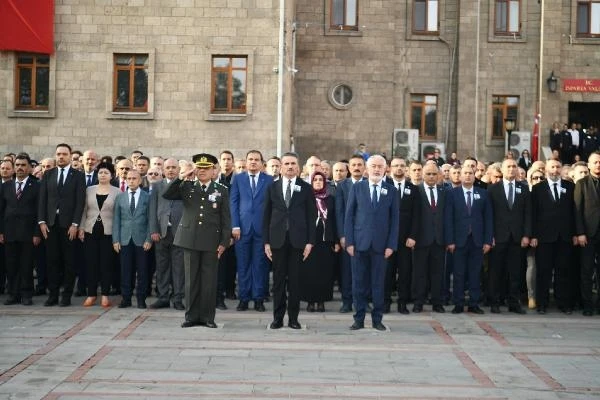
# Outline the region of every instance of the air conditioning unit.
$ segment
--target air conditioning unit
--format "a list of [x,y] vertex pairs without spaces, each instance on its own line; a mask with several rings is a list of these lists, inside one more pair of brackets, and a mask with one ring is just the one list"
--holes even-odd
[[441,142],[422,142],[420,148],[421,152],[420,153],[420,159],[422,163],[429,159],[433,158],[434,152],[436,148],[440,150],[440,156],[446,160],[446,154],[445,143]]
[[392,156],[399,157],[409,160],[414,160],[418,158],[419,134],[418,130],[414,129],[394,129],[392,141]]
[[531,132],[523,131],[513,131],[510,137],[509,149],[513,153],[513,157],[516,161],[520,157],[523,150],[527,150],[531,155]]

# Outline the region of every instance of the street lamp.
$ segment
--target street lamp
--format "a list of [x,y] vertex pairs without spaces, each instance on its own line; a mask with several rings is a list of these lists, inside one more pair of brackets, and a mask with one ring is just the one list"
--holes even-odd
[[558,79],[554,76],[554,71],[552,71],[550,76],[546,79],[548,90],[551,93],[555,93],[557,90],[558,83]]
[[507,133],[506,147],[505,151],[505,155],[507,154],[510,149],[511,141],[511,134],[515,127],[515,120],[511,118],[506,118],[504,121],[505,125],[505,129]]

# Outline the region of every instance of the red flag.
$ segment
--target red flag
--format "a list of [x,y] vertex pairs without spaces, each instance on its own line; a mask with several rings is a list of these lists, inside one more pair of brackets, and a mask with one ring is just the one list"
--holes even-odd
[[9,50],[51,54],[54,52],[54,40],[53,36],[54,20],[54,0],[0,0],[0,50]]
[[533,161],[537,161],[538,159],[539,127],[539,122],[541,115],[537,112],[534,120],[533,135],[531,156]]

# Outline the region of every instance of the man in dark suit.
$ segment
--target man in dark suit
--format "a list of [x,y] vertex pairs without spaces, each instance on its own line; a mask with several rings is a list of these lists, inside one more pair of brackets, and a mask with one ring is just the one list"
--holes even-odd
[[156,269],[156,279],[158,298],[150,307],[154,309],[170,307],[170,287],[173,287],[173,305],[176,310],[185,310],[183,303],[185,278],[184,272],[183,249],[174,244],[174,239],[183,211],[183,205],[181,200],[167,200],[162,196],[169,184],[177,178],[180,170],[178,161],[172,157],[163,162],[165,178],[153,184],[153,189],[150,200],[149,218],[151,237],[155,245]]
[[255,311],[265,312],[264,301],[265,293],[268,293],[268,283],[269,271],[264,251],[263,232],[263,219],[265,195],[269,186],[272,182],[272,177],[262,172],[263,155],[257,150],[250,150],[246,156],[246,171],[236,175],[232,182],[230,194],[232,229],[232,235],[235,241],[235,249],[237,264],[239,302],[237,311],[247,311],[249,301],[253,299]]
[[403,158],[396,157],[390,162],[391,175],[386,182],[393,184],[399,194],[399,220],[402,221],[399,227],[399,236],[398,249],[389,260],[389,264],[386,270],[385,287],[385,312],[389,312],[391,307],[391,294],[395,287],[398,293],[398,301],[397,308],[399,313],[406,314],[410,313],[405,305],[411,300],[411,285],[413,264],[412,259],[418,221],[418,206],[419,192],[416,186],[409,181],[406,176],[407,167],[406,162]]
[[[347,201],[350,190],[354,184],[362,180],[365,168],[365,161],[361,155],[354,155],[350,158],[348,166],[351,176],[338,184],[335,197],[336,221],[337,232],[341,247],[345,249],[345,233],[344,224],[346,212]],[[350,257],[348,253],[344,251],[342,255],[341,274],[341,285],[342,305],[340,309],[340,313],[347,313],[352,311],[352,305],[353,301],[352,296],[352,271]]]
[[97,153],[92,150],[88,150],[83,153],[82,160],[84,171],[86,183],[86,187],[92,186],[98,184],[98,180],[96,168],[99,160]]
[[596,311],[600,313],[600,300],[598,300],[594,306],[592,291],[594,270],[596,269],[595,260],[600,254],[600,152],[593,152],[588,159],[589,175],[577,181],[574,194],[575,210],[575,230],[579,246],[581,246],[581,295],[584,307],[583,312],[583,316],[593,316],[595,305]]
[[29,176],[30,166],[29,156],[18,154],[15,161],[15,179],[4,183],[0,190],[0,242],[5,245],[8,284],[7,291],[9,296],[3,305],[16,304],[20,302],[24,305],[32,305],[33,285],[33,264],[34,246],[39,245],[41,237],[37,223],[37,208],[39,192],[39,182]]
[[70,167],[71,147],[67,144],[62,143],[56,146],[55,158],[57,167],[44,174],[40,187],[40,191],[38,207],[38,222],[41,233],[46,242],[49,296],[44,306],[53,306],[59,303],[59,291],[62,276],[63,291],[59,306],[71,306],[71,298],[73,291],[75,275],[73,265],[73,242],[76,238],[85,202],[85,179],[83,173]]
[[536,248],[536,296],[537,312],[545,315],[549,302],[549,291],[554,270],[554,295],[560,310],[568,315],[572,312],[570,288],[571,287],[570,270],[572,261],[573,247],[577,241],[575,234],[574,183],[561,179],[561,163],[557,160],[547,160],[545,165],[547,181],[534,185],[532,191],[532,233],[531,246]]
[[364,321],[367,303],[367,295],[370,289],[373,303],[371,315],[373,327],[381,332],[387,329],[382,322],[382,318],[384,307],[384,292],[386,261],[398,247],[399,216],[398,194],[394,186],[385,182],[386,162],[381,155],[373,155],[367,162],[368,180],[364,180],[353,185],[349,193],[344,226],[346,249],[351,258],[352,268],[352,286],[355,311],[354,322],[350,329],[355,330],[364,328]]
[[416,233],[412,238],[416,243],[414,247],[414,265],[412,277],[412,293],[414,300],[413,312],[418,313],[423,312],[423,305],[426,300],[428,283],[429,281],[433,311],[441,313],[445,312],[442,302],[442,289],[445,249],[443,221],[446,191],[441,185],[437,185],[439,170],[435,163],[427,162],[423,169],[424,183],[418,186],[419,198],[416,215],[418,219]]
[[226,187],[211,180],[214,167],[218,162],[217,157],[203,153],[192,156],[193,164],[187,169],[180,171],[179,178],[171,182],[163,196],[167,200],[183,200],[183,214],[175,235],[174,245],[184,248],[185,288],[186,309],[185,320],[180,327],[205,326],[209,328],[218,328],[214,321],[217,290],[218,266],[219,259],[230,243],[231,233],[231,223],[229,193]]
[[[471,156],[469,156],[464,159],[463,164],[477,171],[477,167],[478,163],[477,159]],[[477,178],[475,178],[474,185],[475,187],[483,189],[487,189],[487,183],[486,183],[481,180]]]
[[452,189],[446,196],[446,205],[444,214],[445,236],[448,251],[453,255],[454,271],[453,286],[454,308],[451,313],[457,314],[464,312],[464,292],[465,278],[468,277],[469,287],[469,304],[468,311],[478,314],[484,313],[478,304],[480,296],[480,276],[484,254],[488,253],[492,246],[493,222],[491,204],[486,190],[474,186],[475,172],[470,166],[463,166],[461,172],[461,186]]
[[494,218],[494,239],[495,245],[490,254],[490,279],[491,313],[500,313],[500,299],[502,288],[503,278],[508,271],[509,287],[509,311],[519,314],[527,313],[521,306],[520,301],[522,254],[523,250],[529,246],[529,240],[531,236],[531,202],[530,193],[526,182],[516,181],[518,167],[515,159],[505,159],[502,164],[503,180],[490,186],[488,192],[491,200]]
[[[218,286],[217,289],[217,308],[223,310],[227,309],[224,300],[225,298],[232,299],[236,299],[236,276],[237,266],[235,246],[228,246],[219,260]],[[217,182],[227,187],[231,195],[231,187],[232,181],[235,175],[234,166],[234,156],[232,152],[228,150],[224,150],[220,153],[219,160],[219,164],[214,167],[219,169],[217,171],[216,183]],[[264,296],[268,296],[268,290],[266,290]]]
[[[301,265],[309,255],[316,240],[316,231],[315,222],[317,218],[317,210],[315,197],[311,185],[299,178],[299,164],[297,155],[293,153],[286,153],[281,157],[282,169],[282,177],[275,183],[269,186],[265,195],[265,200],[263,222],[263,236],[265,254],[273,262],[274,321],[270,324],[270,329],[280,329],[283,325],[283,320],[287,307],[288,317],[288,326],[293,329],[300,329],[302,325],[298,321],[300,299],[299,286],[299,278]],[[290,302],[286,308],[286,297]],[[288,296],[286,296],[286,285],[288,289]]]

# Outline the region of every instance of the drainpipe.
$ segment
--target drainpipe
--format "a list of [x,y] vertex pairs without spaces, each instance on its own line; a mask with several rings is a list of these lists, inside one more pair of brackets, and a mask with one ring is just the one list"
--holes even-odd
[[479,75],[480,49],[480,16],[481,0],[477,0],[477,9],[476,48],[476,56],[475,87],[475,105],[474,128],[474,138],[473,142],[474,148],[474,157],[478,160],[478,145],[477,147],[478,139],[477,134],[479,131]]
[[542,120],[542,99],[543,77],[543,60],[544,38],[544,12],[545,14],[544,5],[544,0],[541,0],[540,29],[540,38],[539,57],[538,80],[538,96],[537,115],[535,116],[538,120],[538,138],[537,143],[538,147],[537,152],[538,156],[538,160],[542,158],[542,142],[541,138]]
[[283,89],[284,67],[284,52],[285,44],[284,42],[285,38],[284,34],[285,30],[285,0],[280,0],[279,27],[279,48],[278,71],[278,82],[277,105],[277,134],[276,141],[277,149],[276,154],[280,157],[282,153],[283,127]]

